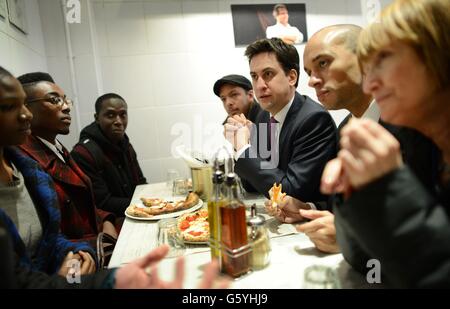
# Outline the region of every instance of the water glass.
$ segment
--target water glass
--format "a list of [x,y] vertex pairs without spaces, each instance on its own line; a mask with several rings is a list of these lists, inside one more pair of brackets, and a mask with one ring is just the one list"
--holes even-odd
[[339,280],[335,270],[331,267],[320,265],[313,265],[306,268],[304,272],[304,277],[303,288],[308,289],[336,289],[340,288]]
[[169,169],[167,172],[167,187],[171,190],[173,190],[174,181],[178,178],[179,178],[179,172],[175,169]]
[[174,180],[173,189],[173,196],[182,195],[186,195],[188,192],[187,180],[182,178],[179,178]]
[[158,223],[158,246],[165,245],[169,245],[169,251],[166,257],[175,257],[182,256],[185,251],[185,245],[177,228],[177,219],[173,218],[169,218],[165,219],[161,219]]

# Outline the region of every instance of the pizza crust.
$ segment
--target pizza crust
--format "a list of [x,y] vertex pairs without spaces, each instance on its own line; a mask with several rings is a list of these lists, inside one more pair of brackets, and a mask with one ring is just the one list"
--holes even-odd
[[160,198],[141,198],[144,208],[133,205],[129,206],[126,210],[126,213],[131,216],[138,217],[146,218],[150,218],[156,215],[166,214],[188,209],[198,204],[199,198],[197,194],[193,192],[190,192],[184,201],[166,201]]
[[135,217],[144,218],[150,218],[154,216],[155,215],[149,214],[144,211],[146,210],[135,205],[131,205],[126,209],[126,213],[131,216]]

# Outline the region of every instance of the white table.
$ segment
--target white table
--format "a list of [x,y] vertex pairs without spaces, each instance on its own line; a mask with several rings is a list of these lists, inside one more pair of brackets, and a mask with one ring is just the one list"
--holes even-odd
[[[232,287],[256,289],[263,288],[301,288],[303,284],[303,273],[305,268],[311,265],[327,265],[336,270],[342,287],[347,288],[361,288],[374,287],[367,283],[364,277],[352,270],[350,266],[344,261],[341,254],[324,254],[318,251],[305,235],[301,233],[297,233],[292,225],[284,224],[279,224],[276,220],[265,215],[268,219],[267,225],[271,239],[272,252],[270,265],[262,270],[253,272],[233,282]],[[139,221],[126,218],[119,236],[109,267],[118,267],[144,255],[157,246],[157,221]],[[196,246],[188,246],[185,252],[186,266],[185,287],[194,289],[202,275],[202,266],[210,261],[210,251],[208,247]],[[171,194],[165,183],[159,183],[137,186],[133,196],[133,201],[137,200],[142,196],[170,196]],[[160,263],[159,273],[162,278],[169,279],[173,277],[175,258],[166,258]],[[264,197],[248,196],[243,201],[248,205],[256,203],[259,210],[263,208]]]

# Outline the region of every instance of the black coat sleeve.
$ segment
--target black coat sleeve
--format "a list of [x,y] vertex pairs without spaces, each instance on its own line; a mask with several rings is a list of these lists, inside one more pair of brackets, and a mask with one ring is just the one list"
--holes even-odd
[[133,147],[130,144],[130,147],[132,151],[132,157],[133,163],[137,170],[138,178],[138,182],[136,182],[140,185],[143,184],[147,184],[147,180],[145,177],[139,164],[139,162],[137,158],[137,154]]
[[78,144],[74,148],[71,153],[73,158],[81,168],[89,177],[91,181],[94,193],[96,205],[99,208],[113,213],[119,216],[124,216],[124,212],[131,202],[131,198],[121,197],[114,196],[110,191],[106,182],[103,177],[101,168],[97,167],[95,161],[84,147]]
[[92,289],[113,288],[106,283],[111,280],[110,276],[114,276],[114,270],[103,270],[91,275],[81,276],[79,283],[75,282],[70,284],[66,278],[56,275],[50,276],[44,273],[27,270],[17,265],[14,272],[14,276],[15,282],[13,286],[14,288],[29,289]]
[[450,223],[448,209],[448,200],[439,201],[436,197],[431,196],[407,167],[392,172],[357,191],[340,207],[335,212],[337,218],[345,228],[350,229],[357,242],[368,255],[380,261],[382,274],[388,279],[388,283],[398,287],[450,287]]
[[363,250],[353,235],[353,231],[351,229],[339,215],[336,215],[339,211],[339,208],[335,208],[335,221],[336,237],[340,249],[345,259],[354,269],[362,274],[368,273],[367,262],[372,258]]

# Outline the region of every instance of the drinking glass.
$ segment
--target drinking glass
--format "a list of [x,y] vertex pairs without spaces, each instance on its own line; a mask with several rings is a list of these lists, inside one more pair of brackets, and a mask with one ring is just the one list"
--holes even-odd
[[304,272],[304,277],[303,288],[308,289],[336,289],[340,288],[340,284],[336,272],[333,268],[327,266],[319,265],[313,265],[306,268]]
[[185,251],[185,245],[177,228],[177,219],[173,218],[168,218],[162,219],[158,222],[158,246],[165,245],[169,245],[169,251],[166,257],[177,257],[183,255]]
[[168,169],[167,174],[167,186],[172,192],[173,188],[174,182],[178,177],[179,179],[179,172],[175,169]]
[[183,196],[187,194],[188,192],[187,184],[187,180],[183,178],[178,178],[174,180],[173,189],[173,196]]

